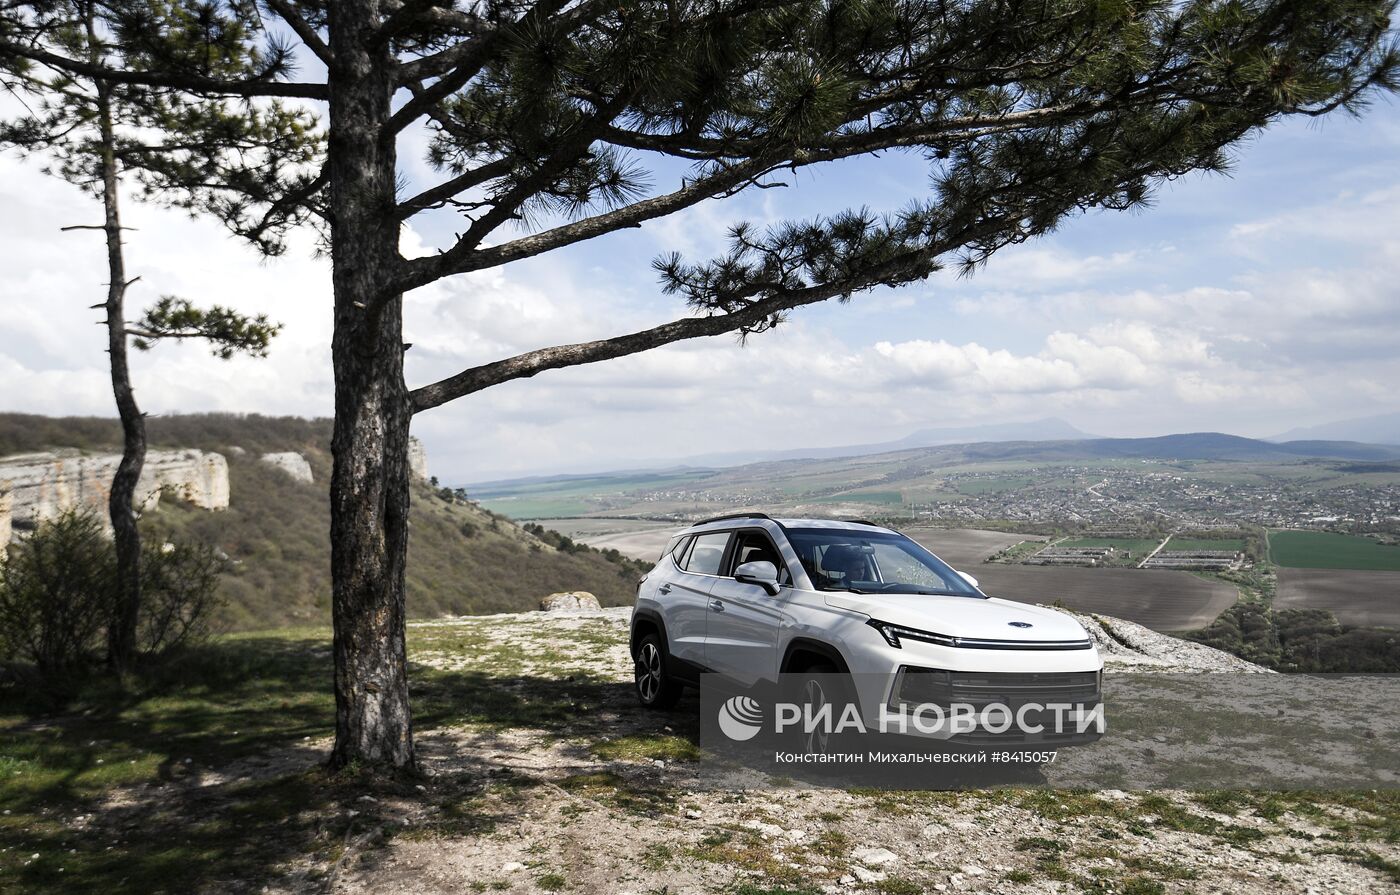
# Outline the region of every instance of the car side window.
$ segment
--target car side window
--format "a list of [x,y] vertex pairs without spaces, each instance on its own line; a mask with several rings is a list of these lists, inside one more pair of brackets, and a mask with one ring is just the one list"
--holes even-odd
[[668,551],[678,567],[683,568],[687,553],[694,539],[690,536],[682,536],[677,538]]
[[698,574],[718,575],[723,561],[727,544],[730,536],[730,532],[717,532],[697,535],[682,567],[685,571]]
[[772,563],[778,571],[779,584],[790,584],[790,578],[784,561],[767,535],[759,531],[744,531],[738,533],[729,569],[726,574],[731,577],[738,567],[749,562],[763,561]]

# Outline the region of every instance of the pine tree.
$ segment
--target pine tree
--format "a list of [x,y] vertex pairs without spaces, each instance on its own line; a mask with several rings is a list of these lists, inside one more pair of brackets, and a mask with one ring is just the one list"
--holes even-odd
[[[135,657],[141,602],[141,543],[134,497],[147,453],[145,422],[133,390],[128,361],[128,344],[145,351],[161,340],[194,338],[209,341],[216,356],[226,359],[241,351],[262,356],[279,328],[264,316],[249,317],[223,307],[199,308],[186,299],[164,295],[135,321],[126,319],[126,292],[140,277],[127,278],[120,209],[122,180],[135,180],[152,197],[171,195],[165,187],[172,179],[184,184],[214,173],[227,180],[265,176],[264,172],[248,172],[244,163],[214,167],[232,148],[243,152],[261,144],[273,144],[282,159],[297,147],[310,154],[314,140],[294,134],[297,114],[232,111],[217,101],[189,101],[176,94],[138,84],[36,67],[13,57],[5,63],[4,81],[32,103],[27,114],[0,123],[0,145],[47,156],[49,172],[73,183],[102,201],[103,223],[71,225],[63,230],[97,230],[106,236],[107,298],[93,307],[105,312],[111,384],[123,430],[123,452],[109,493],[109,515],[114,531],[118,601],[108,625],[108,663],[119,673],[126,671]],[[86,0],[46,3],[42,31],[36,31],[34,46],[67,54],[99,69],[133,64],[113,32],[121,25],[120,10]],[[203,46],[206,56],[222,55],[221,65],[240,74],[252,71],[241,38]],[[197,14],[195,6],[174,6],[167,11],[172,16]],[[184,201],[194,201],[198,193],[187,189]],[[148,131],[162,134],[153,143]]]
[[[325,102],[329,137],[320,174],[266,201],[262,239],[310,208],[326,210],[334,299],[333,363],[336,392],[332,513],[337,732],[332,762],[403,767],[414,763],[404,645],[404,568],[409,494],[408,427],[413,414],[510,380],[617,357],[696,336],[769,331],[802,306],[923,279],[947,266],[972,270],[1001,248],[1047,233],[1081,211],[1140,207],[1165,179],[1227,167],[1230,147],[1280,117],[1359,109],[1369,94],[1398,86],[1390,0],[662,0],[478,0],[210,1],[207,6],[253,40],[292,40],[316,74],[303,80],[286,70],[249,78],[187,65],[155,17],[123,32],[149,61],[120,72],[31,46],[32,16],[17,12],[0,29],[0,53],[66,72],[173,89],[194,97],[277,97]],[[703,201],[773,185],[793,171],[884,151],[916,152],[929,162],[934,187],[905,207],[880,214],[857,208],[762,229],[738,222],[720,258],[655,260],[662,291],[683,298],[689,312],[666,324],[591,342],[554,346],[468,368],[412,390],[403,375],[402,295],[443,278],[509,264],[670,215]],[[461,212],[463,231],[434,255],[408,259],[397,248],[402,223],[439,207]],[[442,179],[413,196],[398,195],[397,140],[406,129],[424,122],[434,134],[429,158]],[[655,172],[688,167],[679,183],[654,188]]]

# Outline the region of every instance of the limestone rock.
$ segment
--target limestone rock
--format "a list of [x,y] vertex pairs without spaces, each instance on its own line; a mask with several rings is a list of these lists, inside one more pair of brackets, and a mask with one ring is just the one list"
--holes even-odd
[[1216,649],[1163,634],[1126,620],[1060,609],[1076,617],[1094,641],[1105,663],[1105,671],[1220,672],[1270,673],[1268,669]]
[[312,483],[314,479],[310,464],[301,453],[290,452],[280,452],[264,453],[260,458],[262,462],[280,469],[295,480],[307,483]]
[[[119,453],[85,454],[72,448],[0,458],[0,491],[9,491],[11,503],[9,516],[15,528],[30,527],[70,510],[85,509],[105,518],[111,482],[121,458]],[[163,491],[197,507],[212,510],[226,509],[229,504],[228,464],[222,454],[193,450],[149,451],[133,500],[139,512],[157,506]]]
[[876,847],[862,847],[852,852],[852,858],[861,864],[871,867],[876,867],[899,863],[899,856],[887,849]]
[[6,546],[10,541],[12,530],[12,509],[13,499],[8,490],[0,491],[0,557],[4,557],[6,553]]
[[581,591],[575,592],[564,592],[552,594],[540,600],[540,610],[548,612],[561,611],[600,610],[601,606],[598,600],[593,594]]
[[428,461],[425,447],[417,437],[410,437],[408,450],[410,470],[414,478],[425,481],[429,480]]

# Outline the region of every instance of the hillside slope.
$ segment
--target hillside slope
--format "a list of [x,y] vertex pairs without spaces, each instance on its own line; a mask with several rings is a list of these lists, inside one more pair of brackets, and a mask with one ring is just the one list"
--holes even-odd
[[[330,605],[329,540],[330,421],[212,414],[154,418],[148,422],[151,448],[195,448],[223,453],[229,462],[230,509],[214,513],[168,500],[141,520],[149,537],[190,538],[217,546],[232,559],[222,587],[227,603],[223,623],[234,630],[328,622]],[[407,580],[409,613],[414,618],[534,610],[540,597],[560,590],[590,590],[607,606],[631,602],[637,578],[650,566],[548,534],[538,538],[507,519],[421,483],[414,484]],[[91,451],[118,449],[120,433],[116,420],[89,418],[54,418],[0,414],[0,455],[61,447],[76,447]],[[306,457],[315,479],[310,485],[256,459],[265,452],[295,451]]]

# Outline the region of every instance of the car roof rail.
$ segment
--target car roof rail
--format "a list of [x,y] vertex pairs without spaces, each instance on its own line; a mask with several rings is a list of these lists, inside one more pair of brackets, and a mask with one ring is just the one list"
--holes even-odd
[[877,523],[864,519],[846,519],[841,521],[851,524],[857,524],[866,525],[874,527],[884,527]]
[[702,520],[692,524],[699,525],[731,520],[753,518],[758,519],[771,520],[771,517],[765,513],[759,512],[740,512],[738,513],[728,514]]

